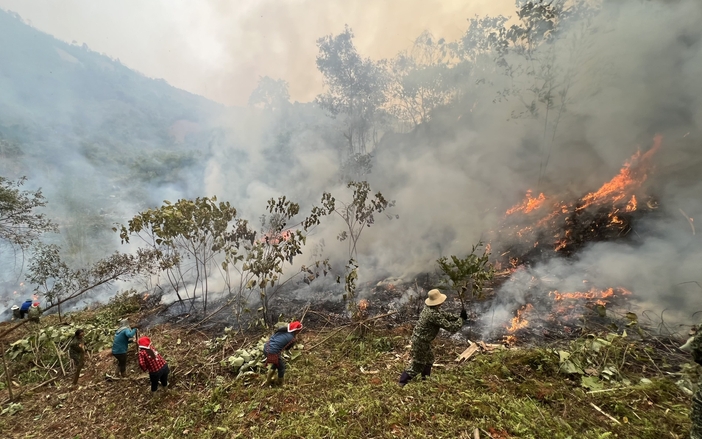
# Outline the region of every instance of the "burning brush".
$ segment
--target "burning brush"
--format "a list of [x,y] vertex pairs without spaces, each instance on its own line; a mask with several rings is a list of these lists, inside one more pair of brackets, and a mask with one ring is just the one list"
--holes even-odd
[[[589,242],[613,239],[627,235],[632,229],[631,225],[634,213],[657,208],[654,200],[641,193],[641,189],[652,169],[652,158],[661,146],[662,138],[659,134],[654,138],[653,147],[645,153],[637,152],[623,165],[618,174],[595,191],[587,194],[573,202],[558,201],[541,193],[535,197],[531,190],[527,191],[525,200],[506,211],[503,225],[499,233],[501,241],[516,243],[500,255],[507,259],[499,263],[515,265],[515,258],[519,265],[537,255],[559,253],[567,256],[572,254]],[[524,223],[535,224],[525,227]]]

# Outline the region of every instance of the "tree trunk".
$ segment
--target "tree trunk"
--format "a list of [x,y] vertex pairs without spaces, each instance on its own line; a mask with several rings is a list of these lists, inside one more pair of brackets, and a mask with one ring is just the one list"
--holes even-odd
[[7,366],[5,358],[5,344],[3,343],[0,347],[2,351],[2,360],[6,381],[6,385],[8,390],[9,396],[11,402],[14,398],[12,390],[12,383],[10,375],[10,372]]

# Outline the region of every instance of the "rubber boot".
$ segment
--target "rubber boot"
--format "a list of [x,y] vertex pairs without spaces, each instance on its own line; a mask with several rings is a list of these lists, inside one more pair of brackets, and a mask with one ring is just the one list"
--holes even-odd
[[275,384],[275,380],[274,375],[275,375],[277,371],[276,370],[271,368],[268,371],[266,379],[266,385],[272,386]]
[[410,375],[405,371],[406,372],[403,372],[399,380],[399,385],[402,387],[404,387],[411,379]]
[[423,370],[421,374],[422,375],[422,379],[424,380],[431,375],[432,364],[428,364],[426,365],[425,365]]
[[283,387],[284,383],[284,377],[278,377],[276,383],[277,386],[279,387]]

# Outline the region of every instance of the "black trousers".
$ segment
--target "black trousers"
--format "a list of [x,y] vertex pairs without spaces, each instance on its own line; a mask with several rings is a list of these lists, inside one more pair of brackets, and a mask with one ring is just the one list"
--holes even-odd
[[126,373],[127,357],[127,353],[119,354],[114,354],[113,352],[113,356],[117,359],[119,371],[122,376]]
[[169,369],[167,363],[157,372],[149,373],[151,384],[151,391],[154,392],[158,389],[159,382],[164,387],[168,387],[168,379]]

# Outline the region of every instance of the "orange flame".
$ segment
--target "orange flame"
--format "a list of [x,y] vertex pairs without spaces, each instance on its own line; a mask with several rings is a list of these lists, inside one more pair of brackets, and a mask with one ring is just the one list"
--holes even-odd
[[524,318],[524,315],[533,310],[533,306],[530,304],[526,304],[517,310],[517,315],[511,319],[511,325],[507,329],[508,333],[512,333],[520,329],[527,327],[530,322]]
[[365,311],[367,308],[369,304],[368,300],[364,299],[361,299],[358,303],[358,309],[361,311]]
[[293,230],[284,230],[279,233],[272,233],[274,232],[264,234],[261,240],[270,244],[275,245],[279,244],[284,241],[288,241],[293,235]]
[[541,192],[537,198],[532,197],[532,191],[528,190],[526,193],[526,198],[523,202],[516,205],[506,211],[506,215],[510,215],[516,212],[528,213],[535,210],[540,208],[543,204],[547,198]]
[[628,295],[632,294],[631,291],[621,288],[611,288],[611,287],[605,290],[600,290],[593,288],[586,292],[560,292],[556,290],[549,292],[549,296],[552,296],[556,301],[569,300],[590,300],[602,305],[604,305],[609,302],[604,299],[609,299],[615,296],[615,294],[624,295]]
[[634,195],[632,195],[632,197],[625,209],[626,212],[631,212],[636,211],[637,207],[637,203],[636,196]]
[[577,209],[583,209],[595,203],[609,199],[614,203],[627,196],[627,192],[636,187],[640,186],[647,178],[647,172],[650,167],[650,160],[660,147],[662,142],[662,136],[657,134],[654,138],[654,145],[650,150],[643,154],[639,151],[628,160],[621,169],[619,173],[597,191],[588,194],[581,199],[581,206]]

